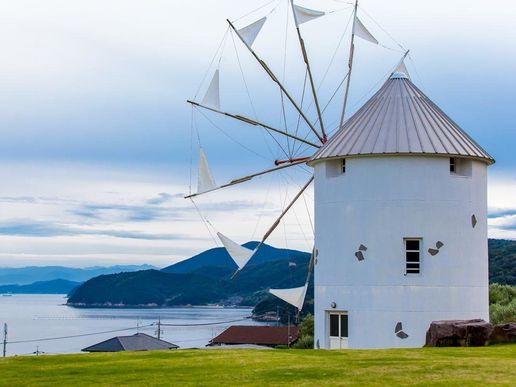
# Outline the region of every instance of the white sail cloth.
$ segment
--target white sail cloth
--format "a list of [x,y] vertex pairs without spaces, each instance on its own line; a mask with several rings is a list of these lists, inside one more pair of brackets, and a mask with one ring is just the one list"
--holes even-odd
[[299,310],[301,310],[303,306],[308,286],[308,282],[304,286],[295,288],[285,289],[269,289],[269,292],[279,298],[294,306]]
[[402,59],[400,63],[398,65],[395,70],[395,72],[403,73],[404,74],[410,79],[410,75],[406,66],[403,59]]
[[247,264],[254,254],[255,250],[249,249],[238,244],[225,236],[219,232],[216,232],[220,240],[230,256],[238,266],[238,270],[240,270]]
[[357,36],[372,43],[377,44],[379,43],[376,39],[367,29],[357,16],[355,16],[355,21],[353,29],[353,33]]
[[255,40],[263,26],[266,21],[267,17],[264,17],[247,26],[237,30],[238,34],[243,41],[250,47],[252,46]]
[[295,18],[297,25],[300,25],[325,15],[325,12],[306,8],[294,4],[293,6],[295,17]]
[[219,70],[217,69],[214,74],[204,97],[201,104],[220,110],[220,102],[219,79]]
[[217,186],[209,168],[206,156],[201,148],[199,148],[199,152],[198,175],[198,179],[197,192],[202,193],[213,189],[217,187]]

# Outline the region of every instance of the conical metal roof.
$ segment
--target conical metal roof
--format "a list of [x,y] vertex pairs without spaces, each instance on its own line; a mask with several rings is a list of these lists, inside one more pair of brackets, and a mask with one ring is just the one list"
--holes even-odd
[[359,109],[328,142],[317,151],[309,163],[313,163],[322,159],[353,156],[388,155],[404,154],[408,155],[417,154],[456,156],[469,157],[479,159],[489,164],[495,163],[493,158],[484,150],[412,83],[404,73],[397,72],[392,75],[374,96]]

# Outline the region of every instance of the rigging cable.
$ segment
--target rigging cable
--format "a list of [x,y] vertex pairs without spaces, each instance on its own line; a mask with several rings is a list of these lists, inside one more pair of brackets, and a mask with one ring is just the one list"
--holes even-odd
[[426,88],[420,75],[417,69],[415,62],[412,57],[410,53],[409,52],[408,56],[415,71],[416,75],[417,76],[420,83],[422,87],[420,88],[425,91]]
[[[272,0],[267,3],[261,6],[256,8],[257,9],[252,10],[241,16],[236,19],[233,20],[233,24],[234,23],[256,12],[266,7],[271,4],[277,2],[278,4],[280,0]],[[267,15],[267,16],[271,14],[275,10],[278,5],[277,3],[272,9]]]
[[193,168],[193,142],[194,122],[194,109],[192,104],[191,110],[191,114],[190,135],[190,156],[189,185],[189,195],[193,194],[192,193]]
[[[236,45],[233,33],[231,33],[231,36],[233,43],[237,60],[241,74],[243,82],[245,86],[246,91],[253,113],[256,120],[258,120],[258,115],[257,113],[251,97],[250,92],[247,81],[246,82],[245,76]],[[288,153],[281,144],[276,138],[269,130],[265,128],[265,130],[276,143],[281,150],[286,156],[288,159]],[[274,153],[267,142],[264,138],[266,144],[272,157],[275,157]],[[263,131],[259,131],[261,132],[263,137]]]
[[265,160],[270,161],[270,159],[258,153],[240,142],[231,136],[225,131],[220,127],[213,122],[201,109],[197,108],[196,108],[207,121],[209,122],[217,129],[228,138],[249,152]]
[[[225,46],[225,42],[227,38],[228,32],[230,31],[230,27],[228,26],[216,50],[204,75],[195,94],[193,99],[196,100],[199,93],[205,81],[214,62],[219,52],[220,51],[221,51],[220,58],[221,58]],[[219,58],[219,63],[220,65],[220,60]]]
[[[283,67],[282,82],[285,83],[286,73],[287,54],[288,36],[289,18],[289,14],[287,11],[286,13],[285,34],[283,54]],[[280,87],[281,105],[281,110],[285,132],[288,133],[288,129],[286,115],[284,100],[284,94],[282,89]],[[290,139],[286,137],[287,147],[289,154],[288,158],[292,158],[293,154],[290,145]]]
[[[301,109],[303,108],[304,100],[305,96],[306,86],[308,75],[308,67],[305,71],[305,75],[304,79],[303,86],[301,101],[300,105]],[[298,136],[299,128],[300,126],[301,116],[302,115],[298,114],[295,132],[295,135]],[[295,148],[293,154],[295,158],[298,153],[299,149],[302,145],[302,143],[300,143],[297,148],[297,150]],[[296,148],[295,144],[294,142],[294,149],[295,147]],[[305,140],[307,137],[306,135]]]
[[[400,43],[375,20],[362,6],[359,6],[360,8],[370,19],[371,20],[395,43],[400,47],[403,52],[406,52],[408,50]],[[383,47],[389,49],[396,51],[399,51],[385,46]]]
[[189,198],[196,209],[199,215],[203,221],[203,223],[215,244],[218,248],[219,245],[217,240],[212,233],[209,226],[211,226],[216,233],[216,230],[209,220],[204,216],[195,202],[191,196],[190,198]]
[[[354,13],[351,13],[348,19],[343,32],[340,37],[337,45],[327,66],[324,74],[320,83],[316,90],[319,92],[323,85],[329,73],[330,69],[334,62],[339,49],[343,41],[351,22]],[[349,73],[349,70],[344,78],[338,86],[333,94],[322,110],[322,114],[323,114],[337,93],[340,88],[341,88]],[[309,149],[306,147],[299,153],[304,153]],[[306,109],[310,109],[314,102],[312,101]],[[302,149],[300,144],[298,151]],[[316,124],[319,120],[317,117]],[[307,135],[304,139],[305,139],[309,136]]]
[[[225,321],[207,323],[203,323],[185,324],[180,324],[164,323],[160,323],[161,326],[185,327],[196,326],[208,326],[215,325],[228,324],[230,323],[248,320],[253,317],[252,316],[248,316],[243,318]],[[151,324],[154,325],[158,325],[155,323]]]

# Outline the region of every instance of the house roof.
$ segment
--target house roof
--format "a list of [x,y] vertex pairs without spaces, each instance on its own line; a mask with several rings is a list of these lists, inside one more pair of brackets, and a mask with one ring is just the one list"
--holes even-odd
[[353,156],[386,155],[403,154],[410,155],[414,154],[447,155],[476,158],[490,164],[494,162],[493,158],[484,150],[463,130],[422,92],[411,81],[404,73],[395,72],[385,83],[353,116],[349,118],[335,135],[315,153],[310,162],[311,164],[323,159]]
[[288,345],[289,343],[288,337],[290,332],[290,344],[299,338],[299,329],[294,326],[286,327],[288,326],[231,326],[210,341],[211,344],[244,344],[267,345]]
[[163,340],[158,339],[143,333],[137,333],[130,336],[118,336],[83,349],[84,352],[107,352],[130,351],[163,350],[168,349],[176,349],[178,346]]

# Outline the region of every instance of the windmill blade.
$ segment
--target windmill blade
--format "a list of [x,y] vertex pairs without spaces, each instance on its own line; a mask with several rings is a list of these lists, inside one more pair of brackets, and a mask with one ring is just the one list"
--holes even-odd
[[355,21],[353,29],[353,34],[361,38],[374,44],[379,44],[378,40],[373,36],[357,16],[355,16]]
[[325,143],[327,139],[327,135],[326,134],[316,88],[314,82],[310,64],[304,41],[302,37],[299,25],[324,15],[324,12],[309,9],[295,5],[294,0],[290,0],[298,38],[306,67],[313,98],[315,104],[322,135],[322,142]]
[[318,18],[325,15],[326,13],[325,12],[311,9],[300,6],[293,3],[293,0],[291,0],[292,2],[296,24],[300,25],[302,24]]
[[316,148],[321,147],[305,139],[300,137],[270,126],[259,122],[241,115],[238,115],[222,111],[218,109],[202,104],[189,100],[186,101],[195,106],[220,114],[230,117],[254,126],[260,126],[266,129],[271,131],[285,136],[296,140]]
[[238,267],[237,271],[241,270],[248,262],[252,257],[256,251],[256,249],[254,250],[249,249],[238,244],[219,232],[216,233],[228,253]]
[[308,282],[303,286],[294,288],[284,289],[269,289],[269,292],[279,298],[292,305],[298,309],[300,312],[303,306],[308,286]]
[[[275,222],[273,224],[267,231],[255,249],[254,249],[252,254],[246,262],[247,263],[250,258],[261,248],[267,239],[270,235],[276,228],[279,224],[281,220],[295,203],[312,182],[315,179],[313,175],[309,180],[301,189],[294,198],[289,204],[282,212]],[[235,272],[231,278],[234,278],[243,267],[239,267]]]
[[313,269],[315,261],[315,247],[314,247],[309,261],[306,280],[304,286],[295,288],[285,289],[269,289],[269,292],[279,298],[294,306],[298,309],[298,316],[302,309],[306,295],[309,283]]
[[244,44],[252,55],[254,57],[271,79],[272,81],[276,83],[282,92],[287,98],[303,119],[310,129],[317,137],[321,143],[325,142],[322,136],[316,130],[311,122],[303,111],[292,97],[288,92],[283,84],[282,84],[269,67],[256,53],[241,34],[235,27],[230,20],[227,20],[231,28],[236,34],[239,38]]
[[217,186],[210,170],[206,156],[202,148],[199,148],[199,154],[198,177],[198,193],[202,193],[210,191],[216,188]]
[[214,74],[204,97],[202,101],[203,104],[220,110],[220,98],[219,75],[219,70],[217,69]]
[[218,186],[214,186],[209,189],[203,190],[199,188],[197,193],[191,194],[184,197],[186,199],[195,197],[204,194],[222,189],[228,187],[240,184],[251,180],[256,177],[260,176],[287,168],[305,163],[311,157],[307,157],[287,164],[272,168],[249,175],[239,178],[233,180],[228,183]]
[[275,229],[279,224],[281,220],[295,203],[312,182],[314,180],[314,176],[312,176],[309,180],[301,189],[296,195],[286,208],[283,211],[277,219],[265,234],[256,249],[257,250],[262,246],[270,235]]
[[268,17],[264,17],[260,19],[245,27],[238,29],[238,33],[241,37],[245,44],[250,47],[252,46],[254,42],[266,21]]

